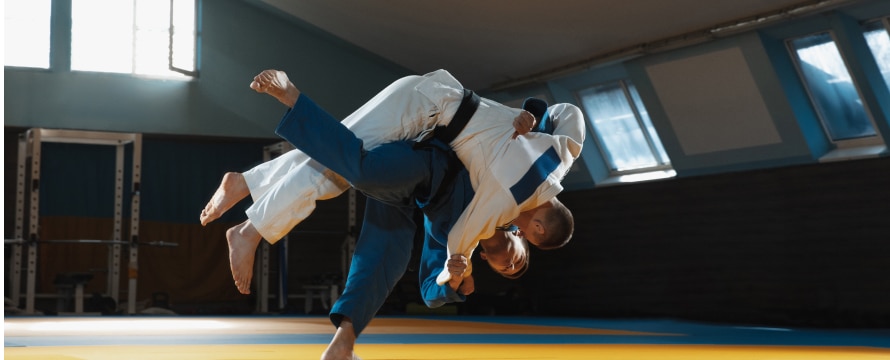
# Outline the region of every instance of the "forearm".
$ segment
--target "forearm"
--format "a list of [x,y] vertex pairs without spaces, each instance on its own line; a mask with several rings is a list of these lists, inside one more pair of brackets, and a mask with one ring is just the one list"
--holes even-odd
[[424,245],[422,252],[418,274],[421,287],[421,295],[426,305],[430,308],[436,308],[448,303],[465,301],[465,297],[459,294],[449,284],[439,285],[436,281],[442,262],[446,257],[447,251],[444,245],[434,240],[429,231],[425,231]]

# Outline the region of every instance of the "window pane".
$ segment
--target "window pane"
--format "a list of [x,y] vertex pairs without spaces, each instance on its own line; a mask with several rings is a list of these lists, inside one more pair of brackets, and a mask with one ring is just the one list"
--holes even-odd
[[865,25],[865,37],[884,79],[889,89],[890,87],[890,36],[882,21],[873,21]]
[[834,41],[829,33],[822,33],[792,40],[791,44],[798,57],[800,69],[812,99],[830,138],[835,141],[871,136],[876,134],[845,65],[842,57]]
[[670,162],[669,158],[653,125],[646,109],[634,85],[628,82],[628,89],[633,99],[634,103],[643,123],[647,130],[654,147],[655,147],[659,157],[659,162],[663,164],[669,164]]
[[51,6],[51,0],[5,0],[5,65],[48,69],[50,60]]
[[139,74],[156,75],[166,75],[169,71],[169,41],[170,1],[147,0],[147,1],[136,1],[136,24],[135,33],[136,45],[134,49],[135,53],[135,72]]
[[593,126],[595,134],[603,148],[606,158],[613,170],[620,171],[658,166],[659,164],[650,149],[649,143],[635,116],[623,89],[620,83],[614,83],[594,87],[581,91],[580,95],[583,107],[589,120]]
[[72,21],[71,70],[125,73],[133,73],[133,46],[134,12],[133,1],[111,0],[72,0]]
[[175,0],[173,4],[173,24],[174,28],[173,41],[173,52],[172,65],[177,68],[187,71],[195,71],[196,38],[197,39],[195,5],[195,0]]
[[[71,66],[72,70],[125,73],[154,76],[185,78],[187,76],[170,70],[170,50],[171,0],[72,0],[72,53]],[[185,10],[190,16],[190,22],[182,25],[193,38],[195,33],[194,0],[184,0],[192,6]],[[191,38],[191,46],[184,56],[194,59],[195,39]]]

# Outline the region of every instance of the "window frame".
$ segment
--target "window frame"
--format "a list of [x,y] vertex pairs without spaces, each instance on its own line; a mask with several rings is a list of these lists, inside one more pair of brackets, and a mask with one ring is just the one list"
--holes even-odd
[[[4,67],[9,68],[26,69],[40,71],[47,71],[53,69],[53,24],[54,6],[55,0],[44,0],[48,2],[49,8],[47,15],[48,37],[46,46],[47,44],[46,64],[35,65],[31,64],[25,65],[7,65],[4,58]],[[8,37],[8,34],[4,35]]]
[[[666,159],[662,157],[643,119],[639,108],[631,92],[628,83],[630,80],[625,78],[611,80],[589,84],[574,91],[573,92],[577,102],[585,113],[587,130],[594,135],[592,139],[596,145],[598,153],[603,160],[609,173],[609,177],[620,177],[624,176],[660,172],[670,172],[674,170],[668,153]],[[599,131],[587,115],[584,103],[584,99],[581,95],[582,91],[602,86],[614,85],[618,85],[627,102],[634,117],[635,122],[642,132],[651,155],[655,159],[658,164],[654,166],[642,167],[630,169],[619,170],[615,165],[606,151],[606,147],[601,140],[599,135]]]
[[168,33],[169,33],[168,48],[168,70],[182,74],[194,78],[199,78],[199,48],[200,33],[199,12],[200,8],[199,3],[202,0],[194,0],[194,17],[193,21],[195,30],[193,35],[194,43],[192,50],[194,54],[192,61],[192,68],[195,70],[189,70],[183,69],[174,65],[174,44],[176,27],[174,23],[175,19],[174,10],[176,0],[170,0],[170,11]]
[[861,104],[867,117],[869,123],[875,131],[875,135],[849,139],[836,140],[832,138],[826,122],[826,117],[816,104],[813,92],[810,87],[807,79],[804,75],[800,58],[791,41],[795,40],[821,34],[828,34],[840,54],[843,65],[848,74],[858,97],[860,101],[864,98],[862,89],[860,85],[852,75],[849,58],[841,49],[838,45],[839,41],[834,29],[825,29],[794,36],[784,39],[785,46],[793,63],[795,71],[809,101],[809,104],[817,118],[823,134],[828,141],[832,146],[834,150],[841,150],[879,146],[885,145],[882,137],[870,108],[863,103]]
[[[881,25],[881,26],[890,38],[890,15],[881,17],[864,20],[860,22],[860,27],[865,28],[867,24],[877,23]],[[875,57],[876,53],[875,55],[870,47],[869,51],[872,52],[872,57]],[[890,82],[887,82],[888,90],[890,90]]]
[[[166,60],[168,73],[158,74],[149,74],[137,72],[134,65],[128,72],[116,71],[106,72],[86,69],[82,70],[72,70],[73,42],[71,26],[63,27],[58,26],[57,16],[66,17],[69,25],[74,21],[74,13],[70,3],[66,6],[59,6],[59,0],[48,0],[50,4],[50,13],[46,14],[49,19],[49,50],[47,67],[37,66],[9,65],[4,64],[4,68],[29,69],[47,71],[59,71],[113,74],[122,76],[157,78],[168,80],[193,81],[200,76],[201,27],[200,18],[201,0],[192,0],[194,30],[191,34],[193,41],[190,51],[192,52],[191,66],[193,70],[175,66],[174,61],[175,48],[174,43],[176,29],[174,25],[176,0],[169,0],[170,10],[167,19],[167,41]],[[65,39],[67,44],[59,44],[58,39]],[[135,40],[135,26],[132,33]],[[159,49],[157,55],[164,55]],[[134,39],[133,47],[137,45]],[[135,2],[140,0],[129,0]],[[175,76],[179,74],[184,76]]]

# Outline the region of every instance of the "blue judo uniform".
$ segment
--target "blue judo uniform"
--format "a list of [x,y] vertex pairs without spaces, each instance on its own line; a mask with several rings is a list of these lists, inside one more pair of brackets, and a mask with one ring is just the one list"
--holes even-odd
[[276,133],[321,164],[345,178],[353,187],[367,195],[364,219],[353,257],[344,291],[332,308],[330,317],[336,327],[344,316],[351,318],[357,337],[369,323],[406,270],[411,257],[415,233],[419,227],[413,216],[419,208],[424,214],[424,242],[419,271],[422,297],[429,308],[466,299],[448,286],[436,284],[436,277],[447,257],[447,234],[474,196],[468,172],[446,144],[433,140],[420,144],[408,141],[400,141],[382,145],[370,150],[364,149],[362,140],[358,138],[346,127],[303,94],[280,122]]

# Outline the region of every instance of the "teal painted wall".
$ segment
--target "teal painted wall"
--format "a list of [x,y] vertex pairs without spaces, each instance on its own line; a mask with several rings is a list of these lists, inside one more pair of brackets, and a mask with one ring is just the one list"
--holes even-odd
[[[56,128],[183,135],[198,135],[272,138],[274,128],[285,108],[269,96],[257,94],[248,87],[253,76],[266,68],[284,69],[297,86],[336,116],[344,117],[382,88],[409,71],[324,33],[307,24],[275,13],[263,6],[241,0],[201,1],[200,16],[202,35],[200,49],[200,77],[190,82],[139,78],[127,75],[68,71],[67,48],[52,54],[53,70],[4,68],[4,126]],[[65,13],[71,7],[67,0],[55,0],[56,12]],[[53,25],[65,28],[65,23]]]

